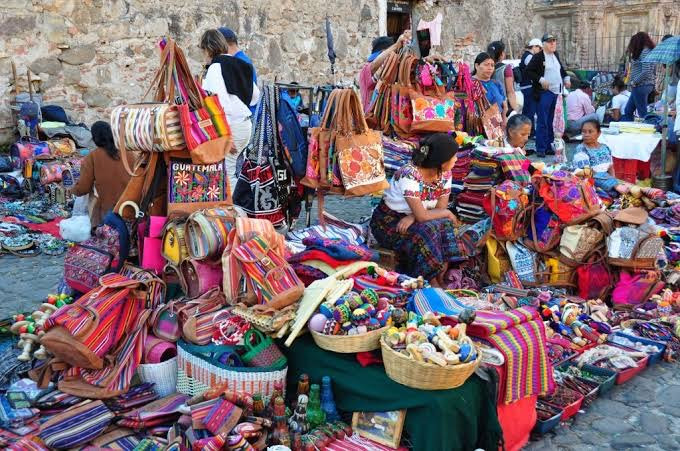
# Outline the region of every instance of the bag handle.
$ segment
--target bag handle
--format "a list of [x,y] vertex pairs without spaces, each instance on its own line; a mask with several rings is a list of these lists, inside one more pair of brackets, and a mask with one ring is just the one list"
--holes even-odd
[[[266,339],[262,333],[258,330],[252,327],[245,332],[244,339],[244,346],[248,351],[252,351],[260,344],[265,342]],[[254,343],[250,342],[253,337],[254,339]]]

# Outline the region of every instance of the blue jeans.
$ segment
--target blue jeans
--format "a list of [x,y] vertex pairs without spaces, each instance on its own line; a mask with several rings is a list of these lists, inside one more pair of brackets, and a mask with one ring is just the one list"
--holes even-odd
[[528,117],[531,121],[531,131],[530,135],[533,136],[535,132],[535,126],[536,118],[535,120],[536,106],[536,102],[534,98],[533,89],[530,87],[522,90],[524,101],[522,110],[522,114]]
[[646,116],[647,112],[648,97],[654,89],[654,85],[648,84],[649,85],[644,85],[633,87],[631,91],[631,95],[626,105],[622,121],[634,121],[634,112],[637,111],[638,117],[643,118]]
[[545,155],[546,151],[550,149],[555,138],[554,136],[553,123],[557,98],[557,94],[550,91],[541,92],[537,107],[536,140],[536,153],[539,155]]

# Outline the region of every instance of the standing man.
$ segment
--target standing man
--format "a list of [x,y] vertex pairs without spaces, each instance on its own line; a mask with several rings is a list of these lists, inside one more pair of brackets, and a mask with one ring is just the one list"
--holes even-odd
[[554,138],[553,123],[557,98],[562,92],[564,87],[570,88],[570,79],[556,52],[557,40],[553,34],[547,32],[542,39],[543,49],[532,57],[527,67],[527,73],[532,83],[534,98],[537,102],[536,147],[536,153],[538,157],[545,157],[546,154],[553,155],[552,145]]
[[[252,61],[238,46],[238,40],[236,35],[232,29],[225,27],[221,27],[217,29],[224,37],[227,42],[228,46],[228,54],[247,63],[251,65],[253,69],[253,83],[257,84],[257,79],[256,70]],[[249,107],[254,116],[257,106],[258,105],[250,106]]]
[[527,73],[527,67],[533,56],[534,55],[542,50],[542,44],[541,40],[537,38],[533,38],[528,43],[520,61],[519,67],[522,78],[520,85],[520,90],[523,95],[523,103],[522,114],[530,118],[531,120],[531,135],[533,138],[535,131],[535,124],[536,120],[535,116],[536,112],[536,104],[532,90],[532,83]]

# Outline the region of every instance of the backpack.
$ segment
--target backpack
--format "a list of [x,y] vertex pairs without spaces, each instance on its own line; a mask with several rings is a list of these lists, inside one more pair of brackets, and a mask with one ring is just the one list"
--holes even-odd
[[129,253],[129,233],[124,221],[117,214],[109,213],[105,218],[103,224],[96,228],[92,237],[69,248],[64,260],[64,277],[67,284],[73,289],[81,293],[87,292],[96,287],[101,276],[110,272],[117,272],[122,266]]
[[517,83],[522,84],[524,80],[522,68],[518,66],[512,68],[513,72],[514,81]]
[[601,210],[601,201],[591,184],[567,172],[559,170],[549,174],[534,175],[534,185],[547,206],[564,223],[568,225],[581,223],[597,215]]
[[487,214],[491,216],[492,232],[496,239],[505,241],[508,240],[512,241],[517,240],[523,237],[527,228],[528,197],[521,185],[511,180],[506,180],[497,187],[490,190],[485,197],[483,201],[483,206]]
[[307,155],[307,138],[300,125],[296,112],[287,101],[281,98],[277,110],[277,118],[279,133],[283,149],[283,153],[289,164],[294,177],[303,177],[306,171]]

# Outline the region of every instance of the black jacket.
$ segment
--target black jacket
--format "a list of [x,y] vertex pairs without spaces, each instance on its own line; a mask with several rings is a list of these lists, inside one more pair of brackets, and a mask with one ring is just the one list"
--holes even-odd
[[[533,56],[526,68],[527,77],[531,80],[535,95],[545,91],[540,84],[539,80],[544,76],[545,68],[545,53],[542,51]],[[568,76],[557,52],[554,53],[560,65],[561,76],[563,80]]]
[[529,55],[533,55],[529,50],[525,50],[521,57],[519,65],[519,69],[522,76],[522,80],[520,84],[523,87],[532,85],[532,83],[528,76],[526,69],[527,69],[527,65],[524,62]]

